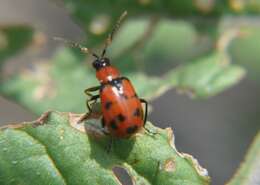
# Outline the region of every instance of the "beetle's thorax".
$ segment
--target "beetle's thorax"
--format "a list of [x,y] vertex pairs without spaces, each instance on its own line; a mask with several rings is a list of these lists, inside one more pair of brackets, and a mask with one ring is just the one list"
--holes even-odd
[[93,62],[93,66],[96,70],[96,76],[98,80],[102,83],[108,82],[111,81],[116,78],[120,77],[120,74],[118,70],[110,65],[110,62],[108,58],[101,58],[103,59],[98,59]]

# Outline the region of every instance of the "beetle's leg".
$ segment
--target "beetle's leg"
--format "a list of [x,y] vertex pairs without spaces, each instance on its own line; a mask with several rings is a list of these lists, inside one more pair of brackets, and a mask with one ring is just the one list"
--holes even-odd
[[84,91],[86,95],[87,95],[91,98],[86,101],[86,105],[88,110],[88,112],[81,117],[80,118],[78,121],[78,123],[79,123],[87,119],[91,113],[92,112],[91,105],[91,104],[96,102],[99,97],[100,99],[100,96],[98,95],[93,95],[92,92],[98,91],[100,88],[100,86],[94,86],[96,87],[91,87],[87,89]]
[[91,113],[92,111],[91,105],[96,102],[99,97],[100,99],[100,95],[92,95],[90,99],[86,101],[86,105],[88,109],[88,113]]
[[84,90],[84,93],[89,96],[92,97],[93,96],[92,92],[94,92],[100,90],[100,86],[94,86],[96,87],[91,87]]
[[86,103],[88,110],[89,112],[93,111],[91,109],[91,104],[89,104],[93,102],[94,104],[100,96],[98,95],[93,95],[92,92],[98,91],[100,88],[100,86],[94,86],[96,87],[91,87],[84,90],[85,94],[91,98],[87,100]]
[[110,133],[105,130],[105,125],[106,127],[105,121],[103,116],[101,120],[103,131],[102,129],[103,134],[109,136],[109,144],[108,142],[106,150],[108,154],[110,153],[111,149],[113,146],[113,138],[110,134]]
[[96,102],[97,100],[100,96],[98,95],[93,95],[90,99],[86,101],[86,105],[88,110],[88,112],[86,113],[81,117],[80,118],[78,121],[78,123],[80,123],[87,119],[88,117],[89,119],[89,116],[92,112],[91,104]]
[[144,118],[144,127],[145,125],[147,120],[148,106],[148,102],[144,99],[140,99],[141,103],[144,103],[145,105]]
[[108,146],[107,144],[107,149],[106,150],[108,154],[110,153],[114,143],[114,138],[111,136],[110,135]]
[[145,125],[147,121],[148,109],[148,102],[144,99],[140,99],[141,103],[144,103],[145,104],[144,119],[144,125],[143,126],[144,128],[149,134],[154,135],[157,133],[155,132],[153,132],[146,128]]

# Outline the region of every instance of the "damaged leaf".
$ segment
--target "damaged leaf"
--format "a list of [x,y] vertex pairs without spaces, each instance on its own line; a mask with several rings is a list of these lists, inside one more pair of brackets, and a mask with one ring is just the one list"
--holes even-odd
[[157,134],[151,135],[143,131],[128,139],[115,139],[109,154],[107,148],[109,141],[109,136],[103,135],[99,121],[94,119],[81,124],[77,124],[80,115],[69,113],[49,112],[35,122],[25,123],[8,126],[0,130],[0,184],[20,184],[33,185],[38,184],[45,185],[60,185],[64,184],[71,185],[119,185],[121,184],[111,169],[116,166],[122,167],[126,169],[135,184],[139,185],[143,184],[152,185],[171,185],[175,184],[188,185],[205,185],[211,183],[207,170],[201,167],[198,163],[192,156],[178,152],[175,148],[173,134],[171,129],[162,129],[155,127],[150,123],[147,124],[147,128],[156,132]]

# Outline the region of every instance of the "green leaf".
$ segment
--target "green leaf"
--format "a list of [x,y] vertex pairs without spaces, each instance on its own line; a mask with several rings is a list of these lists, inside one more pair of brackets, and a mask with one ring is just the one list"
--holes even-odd
[[[81,24],[84,31],[91,37],[90,40],[92,40],[95,36],[100,42],[100,39],[111,27],[121,13],[126,10],[129,12],[129,16],[135,17],[139,15],[153,15],[155,14],[159,16],[176,17],[184,19],[190,19],[190,17],[195,15],[201,18],[216,18],[221,17],[222,14],[230,13],[239,13],[237,12],[246,13],[259,12],[259,2],[253,1],[233,1],[229,2],[223,1],[220,3],[213,1],[200,0],[192,1],[193,0],[182,1],[156,0],[152,1],[148,0],[144,0],[136,1],[128,0],[120,1],[122,0],[100,1],[101,0],[94,1],[80,0],[76,1],[70,0],[64,0],[64,5],[71,13],[75,20]],[[96,25],[96,29],[93,29],[93,25]],[[203,21],[207,24],[208,21]]]
[[65,111],[72,110],[76,112],[85,112],[85,103],[84,88],[98,84],[93,73],[88,67],[79,63],[79,60],[70,49],[66,49],[57,53],[50,62],[42,63],[38,63],[32,67],[22,71],[23,72],[14,75],[11,79],[4,81],[0,88],[0,90],[4,95],[13,99],[21,104],[33,112],[39,115],[50,109],[56,109],[60,111]]
[[[149,74],[158,76],[164,74],[179,63],[187,63],[197,56],[205,55],[205,53],[209,51],[205,48],[206,41],[198,37],[196,31],[192,25],[183,21],[175,21],[168,19],[162,19],[158,22],[154,21],[150,21],[147,19],[140,19],[136,20],[127,20],[117,33],[112,44],[108,49],[108,56],[111,56],[114,65],[119,66],[124,65],[123,71],[127,70],[136,71],[138,70]],[[125,59],[127,57],[131,58],[131,61],[126,62]]]
[[31,42],[33,34],[33,31],[31,27],[25,26],[19,25],[21,26],[10,25],[12,26],[0,26],[0,65],[2,64],[5,59],[12,56],[22,49],[23,49]]
[[260,133],[259,131],[247,154],[244,161],[234,176],[231,180],[227,185],[256,185],[260,184],[260,175],[259,177],[260,171]]
[[260,46],[259,44],[260,40],[260,29],[256,27],[252,26],[240,30],[241,34],[241,36],[233,40],[229,48],[230,55],[232,56],[232,60],[238,64],[239,64],[244,67],[248,70],[248,76],[254,79],[255,80],[259,80],[260,68],[259,57],[260,59],[260,52],[259,54]]
[[106,153],[110,137],[103,135],[99,121],[95,120],[89,120],[81,124],[77,124],[80,115],[69,113],[50,112],[45,114],[41,118],[34,122],[8,126],[0,130],[0,184],[11,185],[11,184],[42,185],[64,185],[120,185],[112,170],[113,167],[117,166],[125,168],[134,182],[138,185],[144,184],[151,185],[172,185],[176,184],[187,185],[202,185],[210,183],[210,179],[206,170],[199,166],[198,162],[190,155],[178,152],[175,147],[173,135],[171,129],[162,129],[154,127],[151,123],[147,123],[147,128],[151,130],[156,131],[156,135],[150,135],[142,130],[133,137],[126,139],[115,139],[112,146],[110,153]]
[[[87,41],[89,46],[97,45],[104,41],[105,38],[115,24],[119,16],[123,11],[127,10],[129,14],[129,17],[133,17],[135,19],[141,16],[154,15],[160,17],[176,17],[190,21],[190,17],[195,15],[206,20],[202,21],[204,24],[208,24],[207,18],[210,18],[214,20],[217,19],[228,12],[237,14],[237,12],[244,13],[260,12],[252,7],[259,7],[259,3],[241,2],[240,1],[224,2],[218,3],[214,1],[197,0],[195,1],[190,0],[186,1],[154,0],[156,1],[146,0],[141,0],[137,1],[127,0],[95,1],[80,0],[76,1],[72,0],[64,0],[64,4],[65,6],[71,14],[75,21],[81,25],[81,27],[87,36]],[[242,8],[237,8],[237,4]]]
[[235,84],[240,81],[245,74],[244,69],[237,65],[231,64],[227,56],[218,53],[214,53],[204,58],[199,59],[188,65],[179,67],[174,70],[169,72],[166,78],[171,80],[171,84],[177,88],[181,92],[187,93],[193,97],[198,98],[202,98],[212,96]]

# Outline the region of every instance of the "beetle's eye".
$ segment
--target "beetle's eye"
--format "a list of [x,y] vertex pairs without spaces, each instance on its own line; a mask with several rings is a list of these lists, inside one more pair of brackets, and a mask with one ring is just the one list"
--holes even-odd
[[107,58],[103,58],[103,59],[102,63],[103,61],[106,65],[106,66],[110,65],[110,60]]
[[92,64],[95,69],[98,70],[103,67],[111,65],[110,64],[109,59],[107,58],[103,58],[101,59],[95,60]]
[[99,60],[95,60],[92,64],[95,69],[98,69],[102,67],[101,62]]

